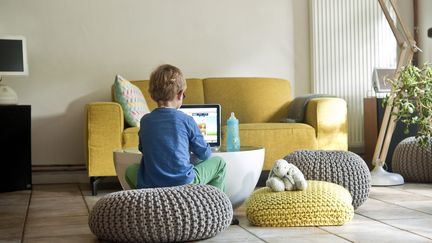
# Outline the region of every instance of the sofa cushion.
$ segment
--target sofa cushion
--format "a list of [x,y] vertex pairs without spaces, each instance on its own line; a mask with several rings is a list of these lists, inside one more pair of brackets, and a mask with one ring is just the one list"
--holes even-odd
[[117,101],[122,107],[124,114],[125,120],[130,126],[139,127],[141,118],[145,114],[149,112],[146,101],[140,89],[134,85],[130,82],[119,75],[117,75],[115,79],[114,88],[115,93],[114,94],[115,101]]
[[321,181],[308,181],[308,186],[306,190],[300,191],[293,191],[273,192],[268,186],[255,191],[246,202],[246,211],[247,217],[250,223],[257,226],[277,227],[296,226],[311,226],[334,225],[341,225],[349,221],[353,218],[354,212],[353,206],[351,205],[352,199],[350,194],[346,189],[339,185],[333,183]]
[[[257,146],[263,147],[266,149],[264,166],[263,167],[264,170],[270,170],[275,160],[283,158],[286,154],[299,149],[317,149],[316,131],[312,126],[300,123],[248,123],[248,124],[239,124],[240,140],[242,145]],[[226,141],[226,125],[223,128],[223,141]]]

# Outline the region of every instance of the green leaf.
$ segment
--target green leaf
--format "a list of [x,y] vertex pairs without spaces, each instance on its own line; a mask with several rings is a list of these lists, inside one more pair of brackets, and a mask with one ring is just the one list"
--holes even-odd
[[[395,79],[388,79],[392,86],[392,93],[384,98],[383,106],[390,105],[399,108],[393,113],[395,120],[399,120],[406,125],[404,128],[404,133],[409,133],[409,129],[410,125],[417,125],[418,128],[416,137],[418,137],[419,145],[428,145],[432,136],[432,64],[427,63],[421,68],[411,65],[406,66],[401,69]],[[389,97],[393,97],[392,104],[389,104]]]

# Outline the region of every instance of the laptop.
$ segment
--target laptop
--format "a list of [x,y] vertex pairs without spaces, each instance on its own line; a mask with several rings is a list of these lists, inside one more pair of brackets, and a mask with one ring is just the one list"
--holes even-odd
[[205,141],[209,144],[213,151],[218,151],[221,144],[221,109],[219,104],[184,104],[178,109],[181,111],[190,116],[194,119],[198,126],[203,136]]

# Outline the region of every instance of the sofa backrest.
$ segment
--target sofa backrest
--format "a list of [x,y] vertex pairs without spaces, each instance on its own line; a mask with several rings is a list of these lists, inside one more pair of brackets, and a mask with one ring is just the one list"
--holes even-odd
[[[185,94],[186,98],[184,99],[184,103],[187,104],[204,104],[204,99],[203,84],[202,79],[187,79],[187,89]],[[149,81],[150,80],[140,80],[138,81],[132,81],[133,84],[140,88],[146,100],[149,110],[153,110],[157,107],[157,103],[152,99],[148,91]]]
[[[186,97],[184,101],[185,104],[194,104],[213,103],[220,104],[222,109],[222,116],[221,118],[223,125],[229,117],[231,112],[235,112],[236,116],[241,123],[279,122],[280,119],[286,118],[289,104],[292,99],[290,82],[286,80],[274,78],[249,78],[235,77],[233,78],[217,78],[195,79],[187,79],[187,84]],[[148,91],[148,80],[132,81],[132,83],[140,88],[144,95],[150,110],[152,110],[158,106],[152,99]]]
[[203,80],[205,103],[217,103],[221,104],[222,110],[222,122],[226,122],[232,112],[234,112],[240,123],[248,123],[279,122],[281,118],[286,118],[288,111],[288,105],[292,99],[290,83],[286,80],[273,78],[208,78]]

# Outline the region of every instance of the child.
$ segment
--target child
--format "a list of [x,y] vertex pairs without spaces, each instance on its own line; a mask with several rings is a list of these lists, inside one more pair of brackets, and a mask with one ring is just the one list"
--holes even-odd
[[[151,112],[143,116],[140,122],[139,139],[139,149],[143,154],[138,173],[138,188],[147,188],[175,186],[189,184],[210,184],[224,191],[224,179],[226,171],[225,161],[219,157],[211,157],[211,150],[208,144],[204,140],[198,127],[193,118],[178,110],[185,98],[186,82],[180,70],[176,67],[167,64],[159,66],[151,75],[149,86],[149,92],[153,100],[157,102],[158,107]],[[190,163],[190,152],[203,161],[194,166]]]

